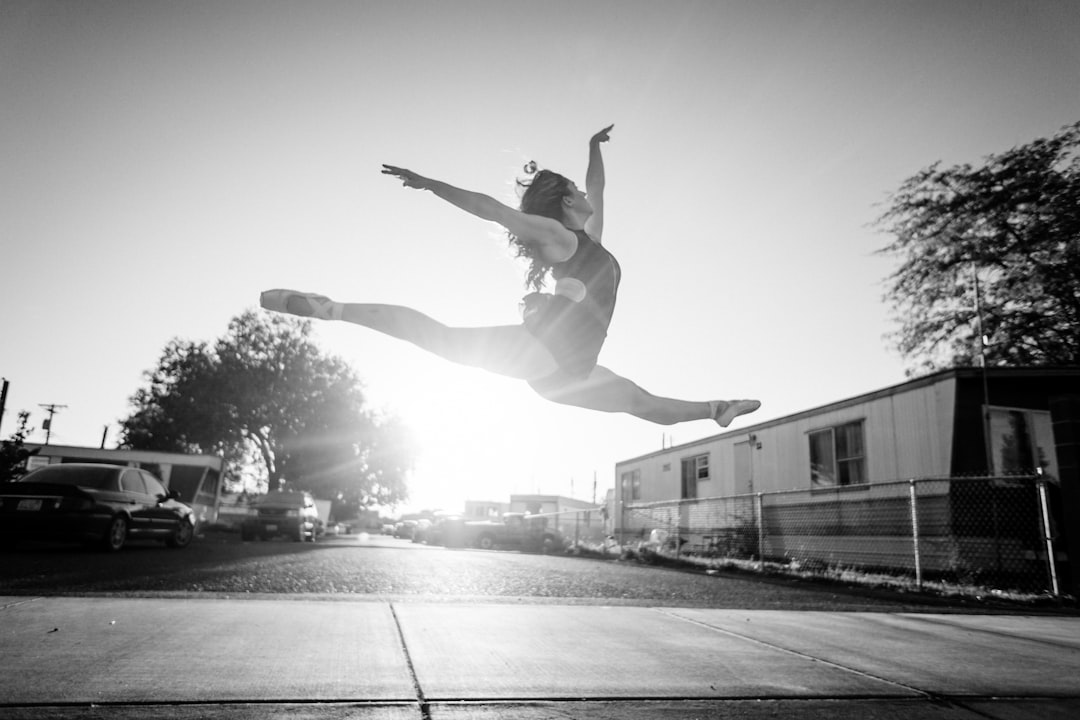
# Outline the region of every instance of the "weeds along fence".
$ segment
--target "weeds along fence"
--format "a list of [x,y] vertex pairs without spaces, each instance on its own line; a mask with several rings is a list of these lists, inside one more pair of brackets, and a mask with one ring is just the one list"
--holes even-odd
[[680,555],[749,560],[810,570],[840,569],[910,576],[920,588],[926,580],[1022,592],[1060,594],[1054,546],[1060,524],[1057,486],[1042,476],[939,478],[816,489],[623,505],[620,521],[620,542],[649,541]]

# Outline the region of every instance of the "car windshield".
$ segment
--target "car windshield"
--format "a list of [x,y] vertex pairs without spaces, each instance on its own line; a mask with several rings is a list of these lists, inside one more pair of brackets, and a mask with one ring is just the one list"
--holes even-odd
[[41,468],[19,479],[19,482],[36,482],[67,485],[101,489],[112,487],[112,479],[115,474],[115,469],[108,467],[85,467],[75,468],[70,466],[58,465],[57,466]]
[[268,494],[256,500],[257,507],[285,507],[292,508],[305,507],[307,504],[303,495],[292,493],[279,493],[275,494]]

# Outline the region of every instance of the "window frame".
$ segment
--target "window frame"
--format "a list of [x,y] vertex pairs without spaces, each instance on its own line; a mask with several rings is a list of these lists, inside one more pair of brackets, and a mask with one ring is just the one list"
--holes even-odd
[[[867,472],[866,418],[860,418],[807,431],[809,459],[810,489],[814,491],[822,491],[852,488],[866,488],[870,484]],[[830,458],[829,473],[824,473],[817,469],[824,464],[820,462],[815,462],[815,439],[828,433],[828,447]],[[841,453],[842,437],[841,431],[852,426],[858,426],[858,447],[855,453],[853,448],[846,448],[844,454]],[[821,477],[828,477],[831,482],[822,482]]]
[[[997,405],[983,406],[986,419],[984,433],[989,433],[991,461],[990,474],[999,477],[1011,475],[1046,474],[1056,477],[1059,472],[1052,427],[1052,414],[1047,410]],[[1008,467],[1005,461],[1009,459],[1000,433],[1002,420],[1012,421],[1019,418],[1023,424],[1012,437],[1016,441],[1025,440],[1025,447],[1018,447],[1014,459],[1019,461],[1021,456],[1030,461],[1029,467],[1018,461],[1015,467]],[[1049,435],[1044,434],[1049,428]]]
[[[169,498],[169,491],[164,484],[150,473],[144,470],[140,470],[146,492],[146,494],[156,497],[164,496],[165,498]],[[162,493],[153,491],[159,488],[162,490]],[[150,484],[153,483],[153,488]]]
[[[139,470],[135,468],[127,468],[122,471],[119,480],[119,488],[121,492],[132,493],[142,495],[147,495],[147,489],[142,476]],[[133,482],[138,485],[138,489],[127,488],[127,478],[133,478]]]
[[641,468],[636,468],[621,473],[620,478],[623,502],[641,500]]
[[687,500],[696,499],[701,496],[697,489],[701,482],[705,482],[711,480],[710,465],[710,453],[707,452],[680,458],[680,499]]

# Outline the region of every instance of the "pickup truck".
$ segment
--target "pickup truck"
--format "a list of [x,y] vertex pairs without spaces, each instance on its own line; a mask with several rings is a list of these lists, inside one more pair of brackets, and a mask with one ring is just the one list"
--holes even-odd
[[274,491],[258,498],[252,505],[241,527],[241,537],[242,541],[264,540],[280,535],[284,535],[296,541],[305,541],[316,542],[317,537],[324,533],[324,523],[319,514],[318,502],[307,492]]
[[510,547],[532,551],[551,552],[565,548],[565,542],[559,531],[548,527],[548,517],[532,516],[522,513],[506,513],[500,520],[480,521],[467,521],[455,528],[454,544],[476,547],[483,549],[504,548]]

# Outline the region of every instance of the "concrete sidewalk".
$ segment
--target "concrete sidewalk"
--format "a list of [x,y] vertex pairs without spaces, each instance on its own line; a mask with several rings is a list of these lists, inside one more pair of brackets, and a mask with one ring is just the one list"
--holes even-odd
[[724,717],[1015,719],[1080,718],[1080,618],[756,611],[562,605],[433,603],[387,600],[39,598],[0,597],[0,718],[296,718],[431,719],[654,718],[665,720]]

